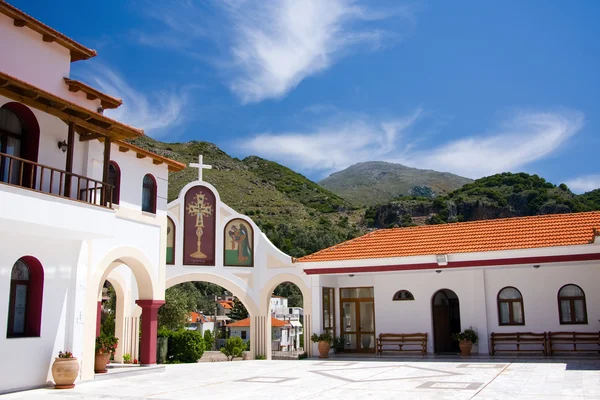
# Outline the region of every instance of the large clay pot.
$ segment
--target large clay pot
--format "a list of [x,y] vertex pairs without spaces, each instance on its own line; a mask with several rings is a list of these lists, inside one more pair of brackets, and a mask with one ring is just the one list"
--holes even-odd
[[470,356],[471,354],[473,343],[470,341],[465,340],[461,340],[459,343],[459,347],[461,352],[461,356]]
[[330,348],[331,347],[329,343],[325,341],[321,341],[319,342],[318,343],[318,349],[320,354],[319,358],[329,358],[329,354]]
[[54,362],[52,366],[52,374],[55,384],[55,389],[69,389],[75,387],[74,382],[78,376],[79,370],[79,364],[77,358],[73,357],[69,358],[60,358],[56,357]]
[[95,358],[94,369],[95,373],[105,373],[107,372],[106,365],[107,365],[110,358],[110,354],[108,353],[97,353],[95,354]]

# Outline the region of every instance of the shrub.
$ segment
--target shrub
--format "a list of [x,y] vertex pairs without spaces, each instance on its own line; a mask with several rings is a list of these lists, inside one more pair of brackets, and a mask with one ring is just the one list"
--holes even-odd
[[329,343],[330,345],[332,344],[334,339],[332,335],[326,332],[319,335],[315,333],[312,334],[311,339],[312,342],[317,343],[323,341]]
[[168,349],[168,356],[169,362],[176,363],[195,363],[201,358],[205,350],[205,344],[201,333],[197,331],[187,330],[179,330],[170,334]]
[[456,333],[452,335],[452,339],[460,341],[467,340],[465,341],[470,341],[474,344],[476,344],[478,340],[478,335],[476,331],[475,331],[473,327],[469,327],[462,332],[460,333]]
[[257,360],[266,360],[266,356],[262,355],[256,355],[255,358]]
[[241,357],[244,350],[245,350],[246,346],[243,340],[239,337],[231,337],[227,339],[224,347],[219,350],[227,356],[228,361],[232,361],[236,357]]
[[205,349],[208,350],[212,349],[214,341],[214,337],[211,331],[210,330],[206,330],[204,333],[203,340],[204,338]]

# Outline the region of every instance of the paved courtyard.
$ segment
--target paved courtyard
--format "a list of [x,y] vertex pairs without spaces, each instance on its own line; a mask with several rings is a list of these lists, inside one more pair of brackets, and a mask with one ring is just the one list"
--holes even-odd
[[166,366],[165,372],[131,376],[79,384],[75,389],[63,391],[51,389],[42,389],[5,395],[2,399],[128,399],[187,399],[196,398],[219,399],[342,399],[346,400],[357,399],[509,399],[513,400],[554,399],[600,399],[600,360],[547,361],[543,360],[487,360],[453,358],[448,360],[343,360],[321,360],[217,362]]

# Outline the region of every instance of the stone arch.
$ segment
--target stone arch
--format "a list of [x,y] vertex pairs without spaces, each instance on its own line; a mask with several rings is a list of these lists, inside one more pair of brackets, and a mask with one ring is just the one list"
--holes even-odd
[[83,349],[83,355],[81,375],[81,380],[92,379],[94,375],[95,338],[96,336],[98,296],[104,282],[115,268],[123,264],[130,268],[137,285],[139,300],[164,300],[164,286],[157,281],[157,273],[153,272],[153,264],[141,250],[130,246],[123,246],[112,250],[104,256],[96,266],[94,275],[88,281],[85,302],[85,311]]
[[[282,273],[276,275],[272,278],[264,285],[260,295],[260,308],[263,313],[262,315],[270,316],[270,302],[271,296],[275,288],[282,283],[289,282],[295,284],[301,291],[303,298],[304,320],[304,341],[303,346],[308,355],[311,356],[313,352],[312,345],[310,341],[310,336],[312,332],[312,293],[309,287],[301,277],[292,273]],[[270,317],[266,319],[266,332],[271,332],[271,322]],[[271,357],[271,343],[269,339],[267,346],[267,358]]]

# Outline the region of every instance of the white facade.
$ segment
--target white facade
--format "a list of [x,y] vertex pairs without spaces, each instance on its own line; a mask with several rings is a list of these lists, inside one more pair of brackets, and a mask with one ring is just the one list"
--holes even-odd
[[[142,309],[133,302],[138,299],[157,301],[164,300],[166,216],[168,165],[146,156],[142,158],[134,151],[122,149],[118,143],[112,143],[110,160],[118,164],[120,171],[120,204],[107,207],[77,201],[77,190],[73,186],[70,199],[56,194],[65,186],[56,173],[50,189],[49,175],[41,176],[40,167],[36,171],[34,180],[42,185],[36,190],[0,183],[0,292],[0,321],[8,321],[13,266],[21,257],[28,256],[37,259],[43,270],[43,286],[40,333],[29,337],[8,337],[8,331],[0,336],[0,354],[13,361],[0,367],[0,392],[43,385],[52,380],[50,368],[59,350],[70,351],[80,360],[80,379],[93,379],[94,348],[98,303],[104,281],[109,280],[117,291],[117,309],[116,336],[120,339],[117,360],[126,352],[133,354],[138,352],[138,324]],[[0,58],[0,72],[21,80],[94,112],[100,107],[100,99],[88,100],[83,92],[70,92],[63,78],[69,76],[71,58],[69,50],[55,42],[42,41],[42,35],[27,27],[16,27],[10,17],[0,13],[0,50],[5,57]],[[65,170],[66,155],[56,144],[68,138],[68,126],[61,119],[29,105],[20,105],[32,113],[39,127],[38,156],[36,162],[61,171]],[[73,145],[73,173],[100,181],[103,177],[104,144],[97,140],[79,141],[76,133]],[[156,182],[156,213],[142,212],[142,179],[147,174],[152,174]],[[0,107],[19,101],[0,94]]]

